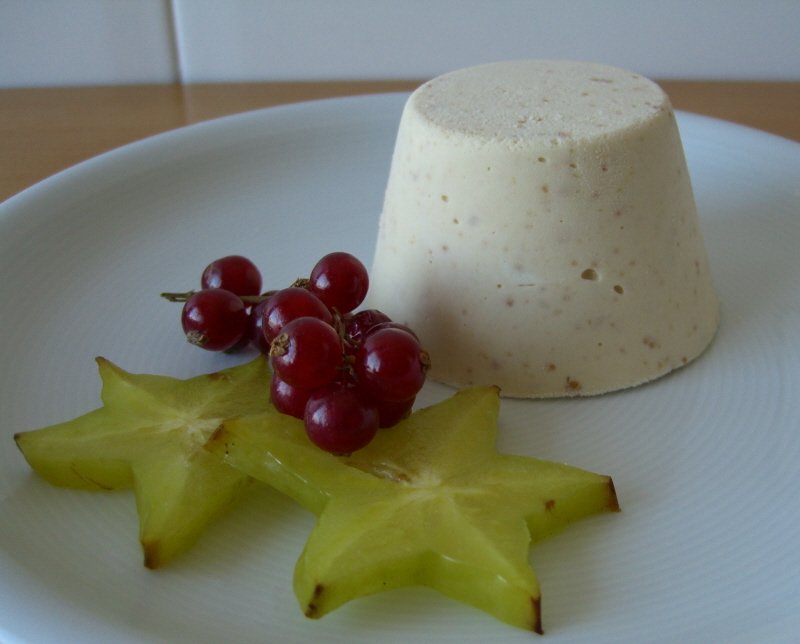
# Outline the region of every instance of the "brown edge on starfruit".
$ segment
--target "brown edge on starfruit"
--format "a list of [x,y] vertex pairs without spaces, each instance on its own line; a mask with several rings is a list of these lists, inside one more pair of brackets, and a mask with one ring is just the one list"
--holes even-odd
[[531,601],[533,612],[533,622],[531,626],[531,630],[539,635],[543,635],[544,633],[542,625],[541,612],[541,596],[532,596]]
[[158,542],[148,542],[142,541],[141,544],[143,552],[143,561],[144,565],[147,569],[154,570],[160,568],[165,563],[160,555],[160,548]]
[[621,509],[613,480],[610,476],[607,479],[607,483],[609,495],[607,510],[611,512],[621,512]]
[[319,601],[326,587],[320,583],[316,583],[313,594],[305,609],[304,614],[308,619],[317,619],[321,617],[318,605]]

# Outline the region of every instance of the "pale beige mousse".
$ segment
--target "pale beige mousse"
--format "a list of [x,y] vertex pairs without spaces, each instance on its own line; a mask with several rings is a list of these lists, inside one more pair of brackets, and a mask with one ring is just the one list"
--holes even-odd
[[644,383],[690,362],[708,346],[718,325],[718,309],[678,129],[668,98],[654,82],[632,72],[595,64],[566,61],[518,61],[485,65],[449,73],[420,86],[408,100],[401,119],[382,212],[367,303],[414,328],[432,357],[432,378],[457,386],[495,384],[509,397],[545,397],[598,394]]

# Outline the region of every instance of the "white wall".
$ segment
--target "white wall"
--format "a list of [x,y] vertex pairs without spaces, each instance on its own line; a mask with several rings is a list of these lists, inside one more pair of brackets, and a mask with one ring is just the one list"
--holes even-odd
[[500,59],[531,57],[556,57],[594,60],[625,67],[656,78],[776,79],[800,80],[800,0],[0,0],[0,87],[157,82],[380,78],[427,78],[454,68]]

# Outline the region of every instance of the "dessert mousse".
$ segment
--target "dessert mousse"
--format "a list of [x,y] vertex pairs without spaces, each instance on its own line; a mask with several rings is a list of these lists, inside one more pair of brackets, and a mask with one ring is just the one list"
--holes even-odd
[[599,394],[648,382],[692,361],[710,344],[718,324],[718,308],[678,128],[669,99],[657,84],[630,71],[593,63],[547,60],[527,60],[488,64],[451,72],[423,84],[408,99],[400,121],[381,217],[367,304],[414,328],[431,355],[430,377],[456,386],[497,385],[507,397],[547,397]]

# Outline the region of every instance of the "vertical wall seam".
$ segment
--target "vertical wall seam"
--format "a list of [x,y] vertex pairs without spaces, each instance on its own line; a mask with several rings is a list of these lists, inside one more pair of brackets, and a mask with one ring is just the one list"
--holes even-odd
[[184,49],[178,0],[167,0],[167,15],[169,31],[171,39],[171,52],[173,69],[176,81],[182,85],[186,84],[186,75],[185,62],[183,53]]

